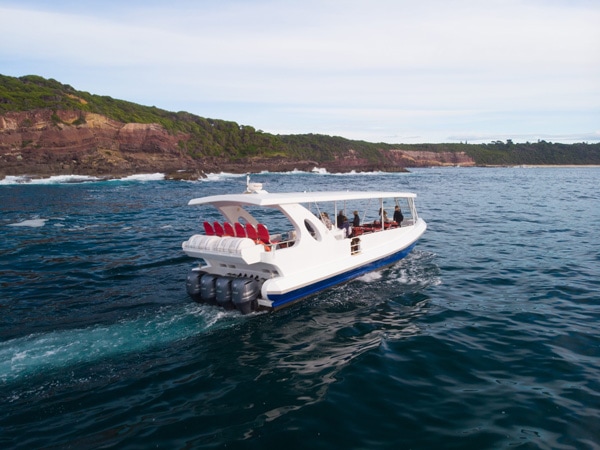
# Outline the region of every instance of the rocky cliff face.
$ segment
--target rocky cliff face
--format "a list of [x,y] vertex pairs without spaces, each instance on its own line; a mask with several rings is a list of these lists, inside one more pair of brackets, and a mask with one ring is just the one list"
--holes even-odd
[[337,156],[334,162],[326,164],[326,166],[335,168],[337,172],[346,172],[351,170],[362,171],[398,171],[403,168],[418,167],[445,166],[475,166],[475,161],[463,152],[438,152],[416,151],[397,149],[388,150],[383,149],[379,150],[384,162],[373,163],[366,159],[360,157],[356,151],[350,150],[345,154]]
[[387,157],[393,165],[399,165],[405,167],[419,167],[442,166],[475,166],[475,161],[464,152],[441,152],[419,151],[415,151],[396,149],[385,152]]
[[274,171],[311,170],[316,166],[327,168],[330,172],[367,171],[379,170],[398,171],[406,167],[419,167],[437,165],[474,165],[473,161],[464,154],[404,151],[400,149],[381,151],[385,163],[374,163],[362,158],[353,149],[339,156],[333,161],[304,161],[281,158],[250,158],[236,162],[219,158],[193,159],[179,147],[179,142],[186,142],[190,137],[183,133],[173,134],[157,124],[120,123],[100,115],[78,111],[64,111],[36,110],[24,112],[9,112],[0,117],[0,178],[9,175],[27,175],[40,176],[73,174],[115,177],[137,173],[162,172],[173,178],[196,178],[205,173],[223,171],[242,173],[266,170]]
[[0,117],[0,174],[8,175],[33,174],[40,175],[59,174],[119,175],[152,171],[170,172],[185,169],[196,169],[196,162],[179,149],[178,140],[186,137],[170,134],[161,126],[154,124],[124,124],[96,114],[82,113],[78,111],[58,111],[38,110],[36,111],[7,113]]

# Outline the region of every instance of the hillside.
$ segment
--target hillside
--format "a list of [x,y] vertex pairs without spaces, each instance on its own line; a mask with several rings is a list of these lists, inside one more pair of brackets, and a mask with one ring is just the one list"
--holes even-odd
[[600,144],[556,144],[545,142],[518,144],[497,142],[482,145],[452,144],[391,145],[381,143],[377,144],[323,135],[273,135],[233,122],[200,117],[184,112],[172,112],[80,91],[54,80],[32,75],[18,78],[0,75],[0,176],[13,175],[85,174],[111,176],[152,171],[168,172],[174,177],[197,177],[204,172],[223,171],[241,172],[267,170],[309,170],[316,166],[325,167],[331,171],[370,170],[402,171],[406,167],[444,165],[582,164],[600,164]]

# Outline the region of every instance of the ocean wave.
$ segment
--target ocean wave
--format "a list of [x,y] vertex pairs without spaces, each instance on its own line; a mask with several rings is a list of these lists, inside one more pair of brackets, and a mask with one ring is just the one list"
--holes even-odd
[[383,276],[381,272],[380,271],[376,271],[374,272],[369,272],[356,278],[358,281],[362,281],[363,282],[368,283],[381,280]]
[[229,172],[207,173],[205,178],[202,178],[198,181],[212,182],[217,181],[221,181],[234,178],[241,178],[247,176],[248,174],[252,177],[269,176],[273,175],[284,176],[309,176],[314,175],[319,176],[323,175],[332,176],[396,176],[400,175],[403,176],[410,175],[410,172],[394,172],[372,171],[357,171],[353,170],[346,172],[329,172],[326,168],[316,167],[309,171],[297,169],[289,171],[273,171],[265,170],[258,172],[251,172],[242,174],[230,173]]
[[162,173],[154,173],[150,174],[138,174],[127,176],[120,178],[109,178],[81,175],[62,175],[52,176],[45,178],[37,178],[25,175],[19,176],[7,176],[2,180],[0,180],[0,185],[20,185],[24,184],[37,185],[67,184],[96,182],[113,181],[161,181],[165,179],[165,175]]
[[[165,173],[156,173],[147,174],[135,174],[119,178],[105,177],[100,177],[81,175],[62,175],[52,176],[45,178],[38,178],[25,175],[17,176],[5,176],[5,178],[0,180],[0,185],[43,185],[64,184],[87,183],[100,182],[157,181],[161,181],[165,180]],[[263,171],[253,174],[261,176],[277,175],[290,176],[300,175],[305,176],[338,176],[342,177],[365,176],[395,176],[400,175],[405,176],[409,174],[408,172],[383,172],[379,171],[363,172],[358,172],[354,170],[347,172],[330,172],[324,168],[315,167],[310,171],[295,170],[282,172]],[[183,181],[217,182],[245,177],[248,174],[241,174],[225,172],[209,173],[203,178],[196,180],[185,180]]]
[[124,177],[119,179],[114,179],[110,181],[161,181],[165,179],[165,173],[153,173],[151,174],[136,174]]
[[0,185],[32,184],[33,185],[62,184],[66,184],[88,182],[102,181],[102,178],[80,175],[65,175],[51,176],[47,178],[36,178],[24,175],[22,176],[7,176],[2,180],[0,180]]
[[388,176],[407,175],[409,172],[393,172],[371,171],[358,171],[353,170],[346,172],[330,172],[325,168],[321,168],[315,167],[309,172],[302,171],[296,170],[287,173],[292,175],[297,174],[319,175],[336,176],[344,177],[363,176]]
[[226,179],[237,178],[245,177],[247,175],[245,174],[239,174],[224,172],[220,172],[218,173],[210,173],[206,174],[206,177],[204,178],[199,179],[199,181],[206,182],[215,182],[222,181]]
[[229,326],[242,319],[241,315],[208,306],[189,303],[182,306],[164,307],[133,320],[122,320],[111,325],[99,325],[78,329],[53,331],[48,333],[34,334],[0,342],[0,380],[5,383],[32,374],[38,374],[48,370],[63,368],[84,363],[88,363],[117,355],[131,354],[146,350],[155,346],[161,346],[208,331]]
[[19,227],[33,227],[31,228],[43,227],[48,220],[49,219],[29,219],[23,221],[9,224],[6,226]]

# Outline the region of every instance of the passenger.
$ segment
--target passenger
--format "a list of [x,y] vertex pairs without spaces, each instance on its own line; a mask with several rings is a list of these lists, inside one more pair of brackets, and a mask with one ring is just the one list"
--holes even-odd
[[359,227],[360,225],[360,218],[358,214],[358,211],[354,211],[353,214],[354,215],[353,222],[353,227]]
[[348,220],[347,219],[343,212],[343,210],[340,210],[336,219],[336,226],[341,229],[343,226],[344,219]]
[[327,213],[326,212],[322,212],[321,215],[321,220],[328,229],[331,230],[333,226],[333,225]]
[[404,218],[400,208],[398,205],[396,205],[393,217],[393,221],[397,223],[400,228],[401,226],[401,224]]
[[342,216],[342,226],[339,228],[344,229],[346,238],[347,237],[351,237],[352,231],[350,224],[346,216]]
[[379,214],[380,218],[383,214],[383,219],[384,223],[391,223],[392,221],[388,216],[386,211],[380,208],[379,210]]

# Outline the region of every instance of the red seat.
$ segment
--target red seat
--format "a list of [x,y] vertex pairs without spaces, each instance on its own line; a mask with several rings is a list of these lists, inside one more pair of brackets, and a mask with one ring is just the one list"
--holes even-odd
[[228,222],[225,222],[224,225],[224,234],[227,236],[235,237],[235,232],[232,224]]
[[215,232],[213,228],[209,222],[205,221],[204,220],[203,226],[204,224],[205,234],[209,236],[214,236],[215,234]]
[[215,221],[214,223],[214,227],[215,233],[217,236],[222,237],[225,233],[225,232],[222,225],[219,222]]
[[259,240],[258,239],[257,231],[256,230],[254,226],[250,223],[246,223],[246,231],[247,237],[255,241]]
[[263,224],[261,223],[257,224],[258,239],[262,241],[263,243],[267,244],[271,243],[270,238],[270,236],[267,227]]
[[241,223],[237,222],[236,221],[234,225],[235,231],[235,235],[238,237],[243,238],[247,237],[246,232],[243,225]]

